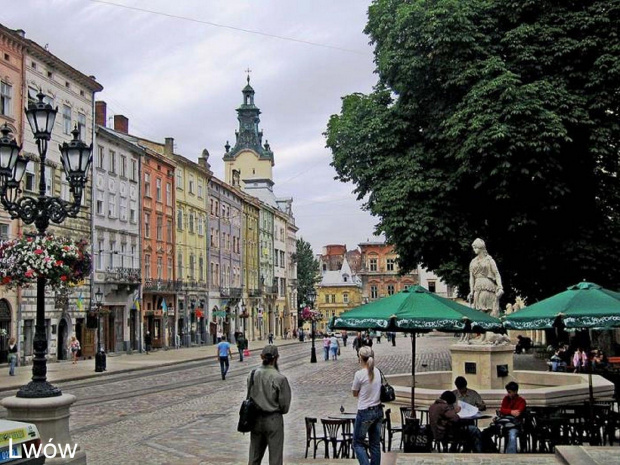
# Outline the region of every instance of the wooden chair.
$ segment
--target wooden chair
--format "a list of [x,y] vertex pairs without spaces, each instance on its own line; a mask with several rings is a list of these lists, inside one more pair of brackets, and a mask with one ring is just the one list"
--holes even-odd
[[325,458],[329,458],[329,444],[332,444],[332,458],[349,458],[352,447],[351,424],[351,420],[341,419],[320,419],[323,426],[325,441]]
[[393,427],[391,419],[391,409],[386,409],[384,413],[385,417],[384,418],[385,422],[384,427],[387,434],[387,451],[389,452],[391,451],[393,436],[396,434],[401,434],[401,444],[402,442],[402,436],[403,430],[402,426],[400,427]]
[[327,443],[325,436],[317,436],[316,432],[316,428],[317,418],[305,417],[306,435],[306,445],[305,458],[309,457],[308,456],[308,452],[311,442],[313,442],[313,458],[316,459],[316,454],[318,446],[321,442]]
[[411,407],[400,407],[401,423],[401,439],[399,447],[399,449],[403,449],[404,434],[403,436],[402,432],[407,421],[409,419],[413,417],[413,412]]

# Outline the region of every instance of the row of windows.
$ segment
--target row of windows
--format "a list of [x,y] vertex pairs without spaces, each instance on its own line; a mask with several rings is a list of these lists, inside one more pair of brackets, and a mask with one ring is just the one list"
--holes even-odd
[[[62,113],[62,117],[63,133],[69,135],[73,129],[72,109],[69,105],[63,104]],[[79,131],[79,138],[84,141],[86,140],[86,114],[81,112],[77,112],[75,124],[76,124]],[[39,89],[32,87],[28,87],[28,104],[34,103],[38,101],[37,94],[39,93]],[[46,95],[43,100],[54,108],[56,106],[53,97]]]
[[[324,300],[326,304],[333,303],[337,303],[336,294],[326,294],[325,293]],[[349,303],[349,295],[348,293],[344,293],[342,294],[343,302],[345,304]]]
[[[367,261],[367,269],[370,271],[379,271],[378,262],[378,258],[369,258]],[[386,261],[386,270],[389,271],[397,271],[397,268],[396,259],[392,258],[388,258]]]
[[[155,232],[155,238],[159,241],[163,241],[164,239],[163,217],[160,215],[156,215]],[[144,238],[151,238],[151,213],[144,213]],[[165,236],[168,243],[171,243],[173,239],[173,224],[171,219],[167,219],[166,224]]]
[[109,194],[107,198],[107,212],[106,209],[106,199],[103,191],[97,190],[95,201],[95,213],[100,216],[107,216],[112,219],[118,218],[122,221],[128,221],[134,224],[137,224],[137,211],[138,205],[136,201],[128,201],[128,199],[124,197],[119,197],[118,208],[117,210],[117,196],[114,194]]
[[[145,171],[144,176],[144,196],[152,199],[151,173]],[[155,200],[158,202],[162,202],[162,178],[156,176],[155,181]],[[172,187],[171,183],[167,182],[165,187],[166,191],[166,205],[172,206]]]
[[138,181],[138,160],[134,158],[131,158],[128,164],[128,157],[124,154],[117,154],[113,149],[107,149],[107,157],[106,154],[106,149],[102,146],[98,146],[96,161],[96,167],[103,170],[107,170],[111,174],[118,174],[122,177],[124,177],[136,182]]
[[[200,179],[197,184],[194,179],[193,175],[190,174],[188,180],[188,193],[193,195],[196,194],[196,185],[197,187],[197,194],[198,198],[204,198],[204,189],[202,181]],[[183,175],[181,171],[177,170],[176,175],[176,188],[180,190],[184,190]]]
[[190,233],[197,232],[198,235],[203,236],[206,229],[207,221],[207,217],[200,214],[196,215],[192,212],[188,213],[190,214],[185,215],[183,209],[177,209],[177,229],[181,231],[187,228]]
[[[30,64],[31,69],[35,70],[39,70],[40,66],[35,61],[31,61]],[[54,80],[55,76],[52,70],[47,70],[46,74],[48,78]],[[66,89],[71,89],[71,84],[69,81],[65,80],[64,84]],[[80,96],[85,96],[85,91],[82,89],[78,89],[79,91]],[[6,53],[4,58],[8,60]],[[41,71],[43,71],[42,68]]]
[[285,251],[283,251],[275,249],[274,252],[274,266],[278,266],[282,268],[285,268],[286,264]]
[[118,267],[125,268],[135,268],[139,267],[139,258],[137,252],[137,246],[133,244],[128,244],[125,242],[121,242],[119,247],[116,240],[108,241],[107,248],[104,239],[99,239],[97,242],[98,251],[95,256],[96,260],[95,266],[97,270],[102,270],[106,268],[114,268]]

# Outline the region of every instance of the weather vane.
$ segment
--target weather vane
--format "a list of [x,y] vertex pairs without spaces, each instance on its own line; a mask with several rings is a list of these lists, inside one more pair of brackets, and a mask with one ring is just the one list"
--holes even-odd
[[253,71],[248,67],[245,71],[247,74],[247,81],[249,85],[250,82],[250,73]]

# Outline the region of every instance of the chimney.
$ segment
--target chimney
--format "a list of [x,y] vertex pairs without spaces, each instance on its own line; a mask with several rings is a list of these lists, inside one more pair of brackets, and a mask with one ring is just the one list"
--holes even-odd
[[107,105],[105,101],[95,101],[95,119],[96,125],[103,126],[101,127],[106,127],[107,115]]
[[174,138],[170,137],[166,137],[165,140],[164,155],[168,156],[172,156],[174,152]]
[[128,125],[129,123],[128,118],[122,115],[114,115],[114,130],[121,133],[128,134]]

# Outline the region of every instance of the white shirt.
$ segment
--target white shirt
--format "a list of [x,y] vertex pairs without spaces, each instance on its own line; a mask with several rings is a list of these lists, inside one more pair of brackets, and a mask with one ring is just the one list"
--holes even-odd
[[365,368],[359,370],[355,373],[352,388],[353,391],[359,391],[358,396],[358,410],[363,410],[380,404],[381,373],[375,366],[374,371],[374,380],[371,382],[368,375],[368,370]]

